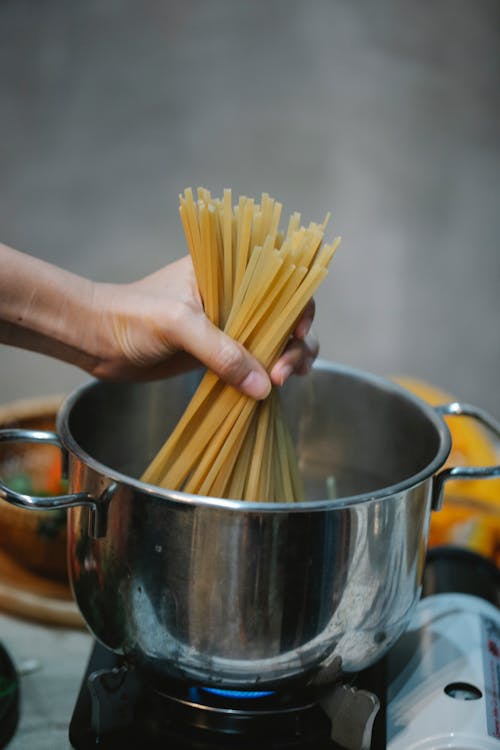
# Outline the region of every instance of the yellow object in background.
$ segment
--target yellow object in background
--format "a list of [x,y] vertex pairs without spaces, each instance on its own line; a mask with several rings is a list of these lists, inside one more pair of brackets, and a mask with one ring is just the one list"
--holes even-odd
[[[449,480],[445,485],[444,498],[442,510],[431,515],[429,547],[446,544],[466,547],[493,559],[500,567],[500,479],[468,480]],[[473,418],[462,416],[445,416],[445,420],[452,436],[452,448],[445,467],[462,466],[486,466],[497,464],[499,460],[499,449],[493,437]],[[455,401],[455,397],[425,382],[407,377],[396,377],[392,379],[431,405],[435,406]]]

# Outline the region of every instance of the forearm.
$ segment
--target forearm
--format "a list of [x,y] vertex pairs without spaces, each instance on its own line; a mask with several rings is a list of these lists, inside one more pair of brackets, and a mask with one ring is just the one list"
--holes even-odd
[[92,320],[93,312],[92,301],[94,285],[91,281],[0,244],[0,343],[28,349],[52,356],[90,371],[94,365],[94,358],[85,332],[96,329]]

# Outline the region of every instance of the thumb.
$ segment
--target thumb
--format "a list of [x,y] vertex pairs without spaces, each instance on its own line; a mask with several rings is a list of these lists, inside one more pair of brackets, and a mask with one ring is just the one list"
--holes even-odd
[[177,332],[178,345],[204,364],[224,381],[243,393],[255,399],[262,399],[269,395],[271,388],[271,381],[262,365],[238,342],[228,336],[214,325],[210,321],[201,311],[184,317],[182,325]]

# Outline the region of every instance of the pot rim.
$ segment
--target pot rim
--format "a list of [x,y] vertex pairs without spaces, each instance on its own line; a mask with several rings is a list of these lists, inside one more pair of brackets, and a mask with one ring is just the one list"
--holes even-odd
[[69,430],[68,418],[74,405],[84,392],[96,386],[100,381],[95,379],[85,382],[68,395],[61,405],[56,420],[58,434],[64,447],[95,471],[105,476],[114,482],[134,487],[142,493],[178,503],[189,505],[207,506],[225,510],[265,513],[287,513],[321,511],[348,507],[382,500],[407,491],[424,482],[443,466],[451,450],[451,435],[443,418],[433,407],[399,384],[381,376],[353,367],[317,358],[312,368],[355,377],[387,391],[400,395],[415,405],[433,425],[439,438],[439,447],[433,459],[424,469],[393,485],[389,485],[373,492],[333,499],[324,499],[297,503],[283,502],[254,502],[202,496],[195,495],[176,490],[170,490],[146,483],[122,473],[98,461],[82,449]]

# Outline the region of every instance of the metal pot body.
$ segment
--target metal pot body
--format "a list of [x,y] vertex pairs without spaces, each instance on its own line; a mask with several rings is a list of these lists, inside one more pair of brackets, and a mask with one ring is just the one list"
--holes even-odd
[[196,386],[196,376],[179,376],[160,383],[141,385],[93,383],[77,391],[62,405],[57,430],[68,455],[71,491],[97,500],[69,511],[69,568],[75,599],[91,631],[107,648],[126,655],[140,668],[158,676],[227,688],[273,686],[292,680],[309,681],[329,680],[336,670],[357,671],[378,659],[402,633],[419,598],[431,507],[433,476],[450,452],[450,437],[443,420],[434,410],[394,384],[354,370],[320,363],[308,378],[294,379],[283,390],[284,405],[308,491],[307,504],[254,504],[189,496],[148,486],[136,480],[180,416]]

